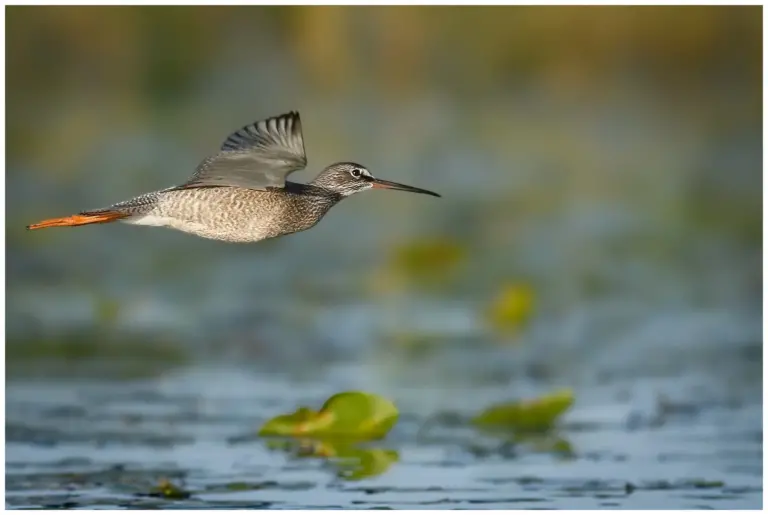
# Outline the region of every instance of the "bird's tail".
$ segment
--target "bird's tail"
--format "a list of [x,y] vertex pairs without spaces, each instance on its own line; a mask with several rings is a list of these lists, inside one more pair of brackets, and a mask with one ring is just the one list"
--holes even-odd
[[27,230],[33,230],[51,227],[74,226],[113,222],[129,216],[128,213],[116,211],[99,211],[97,212],[86,212],[65,217],[47,219],[27,226]]

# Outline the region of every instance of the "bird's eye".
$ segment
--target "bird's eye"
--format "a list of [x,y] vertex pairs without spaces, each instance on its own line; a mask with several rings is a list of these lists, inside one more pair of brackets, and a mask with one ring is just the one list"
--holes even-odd
[[353,177],[358,178],[362,175],[362,170],[358,168],[353,168],[350,173]]

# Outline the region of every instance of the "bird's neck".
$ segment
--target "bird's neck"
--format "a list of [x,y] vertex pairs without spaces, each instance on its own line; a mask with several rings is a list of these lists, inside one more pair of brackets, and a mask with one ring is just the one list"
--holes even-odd
[[308,184],[294,183],[286,181],[284,189],[286,192],[291,193],[294,200],[305,208],[313,212],[320,211],[324,213],[345,197],[335,192],[312,183]]
[[326,187],[315,179],[308,184],[294,183],[286,181],[285,188],[286,191],[299,195],[316,198],[320,201],[327,201],[333,204],[343,199],[343,195]]
[[284,205],[286,216],[290,221],[288,232],[295,232],[308,229],[320,221],[331,208],[343,198],[341,195],[321,187],[310,184],[304,184],[285,182],[284,192],[288,193],[287,201]]

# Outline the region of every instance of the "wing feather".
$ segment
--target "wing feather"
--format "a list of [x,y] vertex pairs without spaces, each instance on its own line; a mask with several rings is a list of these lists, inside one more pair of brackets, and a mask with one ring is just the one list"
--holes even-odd
[[190,188],[216,186],[234,186],[261,190],[271,187],[282,188],[288,175],[305,167],[307,163],[299,113],[293,111],[286,114],[255,122],[232,133],[224,142],[219,153],[208,157],[201,162],[195,173],[181,188]]

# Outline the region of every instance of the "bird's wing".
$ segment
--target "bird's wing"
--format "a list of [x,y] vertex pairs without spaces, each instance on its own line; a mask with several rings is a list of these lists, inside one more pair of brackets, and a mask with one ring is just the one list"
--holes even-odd
[[286,114],[262,120],[246,126],[230,135],[222,145],[220,152],[203,160],[192,177],[178,188],[191,188],[215,186],[232,186],[263,190],[269,187],[284,188],[286,177],[290,174],[305,167],[307,163],[304,146],[299,112],[291,112]]

